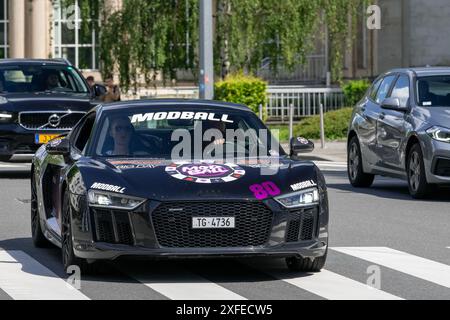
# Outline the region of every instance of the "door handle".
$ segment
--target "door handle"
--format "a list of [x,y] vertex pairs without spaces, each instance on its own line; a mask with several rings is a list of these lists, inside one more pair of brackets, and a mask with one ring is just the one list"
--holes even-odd
[[381,113],[379,117],[380,120],[384,120],[386,115],[385,113]]

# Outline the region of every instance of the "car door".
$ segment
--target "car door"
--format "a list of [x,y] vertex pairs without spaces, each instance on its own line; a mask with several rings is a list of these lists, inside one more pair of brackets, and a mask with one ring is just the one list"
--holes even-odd
[[[396,174],[404,172],[401,159],[401,148],[407,135],[406,120],[407,113],[405,112],[394,110],[383,109],[378,119],[377,132],[377,137],[380,161],[381,159],[380,165],[386,170]],[[405,74],[401,74],[397,79],[390,93],[387,97],[399,99],[401,106],[407,106],[410,98],[410,81],[409,76]]]
[[376,81],[368,97],[361,108],[362,121],[358,125],[358,135],[360,140],[361,150],[365,162],[367,162],[372,168],[379,160],[379,153],[377,141],[377,125],[378,119],[382,111],[381,107],[381,103],[388,94],[392,84],[397,76],[395,75],[387,75],[387,76]]

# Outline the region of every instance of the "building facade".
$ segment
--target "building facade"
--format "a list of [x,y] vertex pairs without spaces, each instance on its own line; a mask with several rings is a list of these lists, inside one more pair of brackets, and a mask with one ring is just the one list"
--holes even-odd
[[[444,36],[450,29],[450,11],[449,0],[373,0],[374,4],[381,6],[381,30],[370,30],[366,28],[365,8],[361,8],[361,16],[356,26],[356,37],[347,48],[343,63],[344,67],[343,73],[345,78],[371,78],[391,68],[399,67],[433,65],[450,65],[450,39]],[[43,58],[62,57],[69,60],[86,74],[93,75],[100,81],[98,47],[99,38],[94,29],[79,27],[84,23],[75,7],[62,8],[59,0],[0,0],[0,58]],[[325,82],[327,67],[327,40],[318,43],[317,50],[310,55],[305,66],[300,66],[295,70],[281,70],[276,78],[269,72],[270,61],[263,61],[260,75],[274,83],[305,84],[320,84]],[[110,11],[120,8],[122,0],[106,0]],[[79,0],[73,0],[76,7]]]

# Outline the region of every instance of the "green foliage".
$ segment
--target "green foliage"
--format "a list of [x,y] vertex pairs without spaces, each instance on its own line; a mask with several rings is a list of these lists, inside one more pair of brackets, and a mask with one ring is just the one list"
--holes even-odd
[[[325,133],[325,137],[330,140],[337,140],[346,138],[351,117],[353,108],[344,108],[339,110],[327,112],[324,117]],[[320,139],[320,116],[314,116],[303,119],[294,129],[294,136],[301,136],[310,139]]]
[[[246,76],[241,73],[231,75],[224,80],[215,84],[215,99],[217,100],[236,103],[245,105],[252,109],[255,113],[259,113],[259,105],[265,106],[267,97],[267,83],[264,81],[258,78],[250,76]],[[266,119],[266,113],[263,118]]]
[[278,131],[278,138],[279,142],[283,143],[284,142],[288,142],[289,140],[289,127],[285,125],[268,125],[269,128],[275,136],[275,132]]
[[[243,69],[248,73],[255,73],[264,58],[270,58],[272,68],[276,71],[279,61],[291,68],[305,62],[306,55],[310,53],[318,39],[323,39],[323,24],[327,25],[330,44],[330,64],[334,81],[340,80],[344,50],[350,45],[352,41],[346,41],[356,28],[349,28],[349,23],[354,26],[367,0],[216,0],[215,37],[214,45],[216,73],[223,78],[230,73]],[[123,0],[120,11],[112,11],[106,0],[78,0],[82,13],[83,20],[87,17],[91,19],[89,23],[83,23],[82,30],[87,33],[91,28],[97,28],[100,32],[100,57],[103,75],[109,75],[115,71],[119,72],[122,86],[126,88],[142,83],[150,84],[154,82],[158,72],[162,72],[163,79],[168,80],[177,79],[176,71],[180,69],[189,70],[196,73],[198,68],[198,52],[199,0]],[[73,3],[75,0],[59,0],[65,3]],[[95,24],[99,17],[101,24]]]
[[342,84],[342,88],[344,92],[347,104],[352,106],[354,105],[362,99],[369,88],[371,84],[368,80],[355,80],[353,81],[349,81],[343,85]]

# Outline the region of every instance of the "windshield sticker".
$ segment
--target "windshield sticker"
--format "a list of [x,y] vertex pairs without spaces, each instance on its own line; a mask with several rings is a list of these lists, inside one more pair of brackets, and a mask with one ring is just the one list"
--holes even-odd
[[123,188],[119,186],[112,185],[108,184],[100,183],[95,182],[91,187],[91,189],[106,191],[123,194],[124,193],[126,188]]
[[245,175],[245,170],[235,164],[221,164],[201,162],[199,163],[175,163],[166,167],[165,171],[174,178],[184,181],[205,184],[212,184],[233,182],[241,178]]
[[313,180],[309,180],[307,181],[306,181],[294,184],[295,185],[291,185],[291,187],[293,191],[297,191],[302,190],[307,188],[316,187],[317,185]]
[[257,200],[264,200],[270,197],[273,197],[277,196],[281,194],[281,190],[280,189],[274,182],[268,181],[269,182],[264,182],[260,184],[255,184],[249,187],[250,190],[254,195]]
[[432,102],[423,102],[423,106],[432,106]]
[[152,121],[175,120],[194,120],[209,121],[231,123],[235,122],[229,119],[229,114],[224,114],[221,116],[215,113],[201,112],[159,112],[157,113],[153,113],[137,114],[133,115],[131,119],[131,123],[138,123]]

